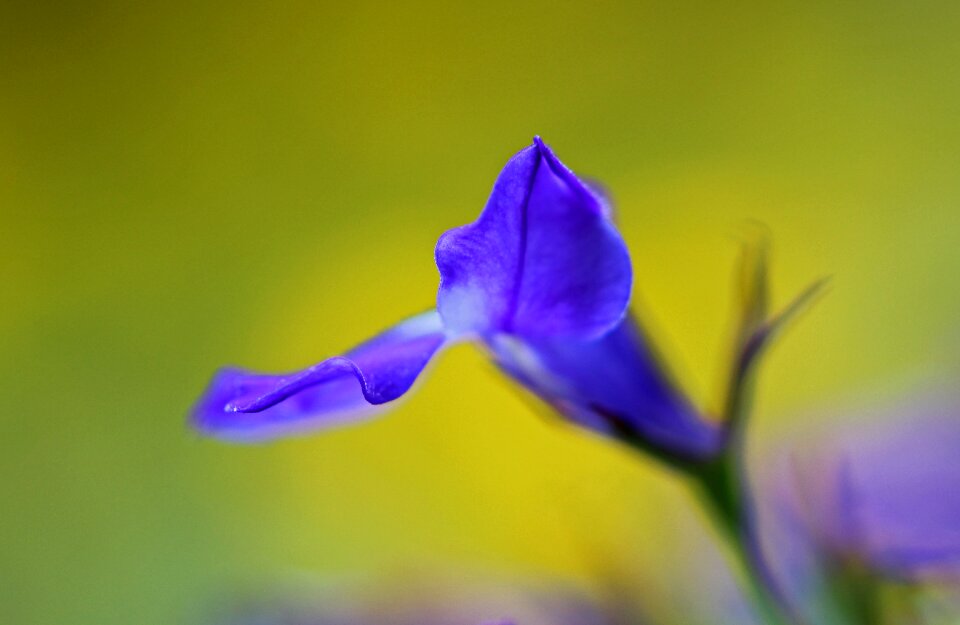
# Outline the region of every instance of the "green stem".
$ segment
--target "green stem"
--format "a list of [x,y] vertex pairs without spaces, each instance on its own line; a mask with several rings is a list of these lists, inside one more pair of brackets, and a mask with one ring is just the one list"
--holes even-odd
[[708,518],[712,520],[719,535],[727,542],[748,585],[750,596],[764,621],[770,625],[806,625],[805,620],[791,608],[760,550],[755,506],[747,477],[746,459],[744,445],[745,429],[751,410],[756,365],[762,353],[774,337],[794,318],[809,306],[823,291],[827,281],[821,280],[811,285],[776,316],[768,318],[766,314],[766,273],[765,254],[762,247],[755,259],[747,258],[744,267],[746,305],[738,329],[735,352],[722,413],[721,447],[718,455],[707,460],[660,446],[638,435],[629,424],[615,415],[602,412],[618,438],[686,476],[705,505]]
[[690,474],[693,486],[707,508],[707,512],[721,538],[725,540],[740,569],[750,596],[758,610],[764,623],[772,625],[796,624],[780,600],[758,551],[753,530],[751,513],[747,508],[749,499],[740,487],[736,459],[728,456],[712,466],[707,466]]
[[[726,540],[744,575],[751,595],[764,621],[772,625],[805,625],[800,617],[791,610],[760,551],[755,507],[747,475],[745,447],[745,430],[752,408],[756,362],[772,337],[821,287],[815,286],[804,293],[779,316],[765,323],[759,323],[749,315],[745,317],[738,340],[739,345],[728,383],[722,434],[724,438],[721,453],[712,460],[698,464],[674,465],[684,470],[707,509],[708,517],[712,519],[719,534]],[[762,310],[755,314],[758,320],[763,317]]]
[[[764,622],[770,625],[805,625],[795,615],[791,614],[775,587],[775,583],[762,558],[756,540],[752,505],[747,488],[742,462],[742,453],[738,432],[728,431],[729,438],[722,454],[713,460],[692,462],[688,459],[657,452],[657,458],[687,478],[699,499],[704,503],[707,514],[721,539],[726,542],[747,584],[749,596]],[[650,453],[643,444],[640,448]]]

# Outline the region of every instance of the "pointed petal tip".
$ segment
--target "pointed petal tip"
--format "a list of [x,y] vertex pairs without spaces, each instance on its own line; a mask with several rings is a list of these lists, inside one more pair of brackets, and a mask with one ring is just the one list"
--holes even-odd
[[544,141],[540,135],[535,135],[533,139],[533,145],[538,151],[541,157],[551,160],[556,160],[556,157],[548,144]]

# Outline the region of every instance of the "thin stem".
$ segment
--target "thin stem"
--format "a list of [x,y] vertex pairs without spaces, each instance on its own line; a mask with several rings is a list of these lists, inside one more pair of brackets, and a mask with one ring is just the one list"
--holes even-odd
[[765,259],[761,249],[753,275],[752,296],[748,297],[737,340],[737,348],[728,383],[723,414],[723,449],[713,461],[699,465],[689,465],[686,470],[722,536],[726,538],[745,573],[757,606],[765,620],[776,625],[806,625],[803,618],[793,610],[761,550],[755,505],[748,478],[745,448],[745,431],[752,409],[756,367],[759,357],[775,335],[822,293],[827,280],[820,280],[806,289],[776,316],[766,320]]
[[752,255],[748,255],[743,266],[743,288],[745,304],[737,334],[734,360],[727,385],[719,450],[715,456],[705,459],[677,449],[660,445],[639,435],[628,422],[598,406],[593,408],[605,418],[617,438],[686,476],[705,506],[719,534],[728,544],[748,582],[750,595],[765,622],[771,625],[809,625],[792,608],[760,548],[755,505],[747,476],[745,448],[745,429],[751,410],[756,365],[760,356],[776,335],[823,293],[827,279],[813,283],[776,316],[767,317],[767,300],[765,248],[761,247]]
[[694,488],[707,507],[708,517],[712,519],[719,534],[728,544],[748,584],[748,588],[764,622],[773,625],[801,625],[801,621],[785,601],[774,576],[770,570],[760,548],[752,499],[745,481],[741,453],[733,450],[740,446],[733,443],[714,465],[690,474]]
[[700,464],[673,464],[685,472],[708,509],[708,515],[714,522],[718,531],[727,541],[738,560],[756,604],[766,622],[778,625],[806,625],[803,618],[792,609],[760,548],[755,504],[749,484],[745,450],[745,429],[751,412],[756,364],[770,341],[788,322],[808,306],[823,290],[826,281],[821,280],[804,291],[782,313],[764,321],[766,305],[763,257],[757,269],[754,302],[745,312],[737,341],[738,347],[728,383],[723,415],[723,439],[722,450],[715,459]]
[[[727,543],[748,583],[748,591],[764,622],[770,625],[806,625],[798,616],[792,613],[762,555],[757,540],[752,500],[747,489],[739,432],[727,429],[727,439],[723,453],[713,459],[695,461],[656,450],[655,457],[687,478],[699,499],[705,504],[707,516],[712,522],[721,539]],[[633,444],[648,454],[652,452],[647,445]]]

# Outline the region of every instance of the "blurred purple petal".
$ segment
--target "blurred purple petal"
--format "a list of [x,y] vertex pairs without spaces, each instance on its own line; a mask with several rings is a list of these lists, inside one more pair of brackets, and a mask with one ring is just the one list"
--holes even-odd
[[864,430],[843,440],[840,452],[849,468],[846,502],[843,513],[854,520],[847,523],[855,532],[860,554],[878,568],[898,576],[910,577],[960,572],[960,400],[938,401],[902,406],[908,417],[873,426],[865,424]]
[[532,145],[514,156],[500,173],[486,207],[476,222],[447,232],[437,243],[436,260],[441,276],[437,307],[449,329],[482,334],[507,333],[531,337],[563,336],[593,338],[611,329],[623,317],[630,295],[632,275],[628,253],[624,243],[606,214],[603,201],[566,168],[538,137]]
[[408,319],[344,355],[328,359],[301,371],[285,375],[258,374],[234,368],[222,369],[214,378],[194,409],[191,420],[197,429],[207,434],[230,440],[261,440],[358,420],[381,410],[380,405],[395,400],[406,392],[446,339],[439,315],[432,311]]
[[767,556],[798,604],[832,611],[829,589],[836,584],[836,576],[864,570],[878,579],[913,582],[927,580],[960,581],[960,398],[952,394],[921,393],[880,408],[854,410],[777,453],[780,458],[767,466],[760,487],[764,506],[761,518],[761,530]]
[[522,341],[502,336],[492,343],[498,364],[508,373],[578,424],[617,438],[650,443],[660,450],[688,459],[704,459],[716,453],[722,444],[720,427],[703,419],[668,377],[633,318],[628,316],[611,332],[595,340],[550,339],[530,339]]

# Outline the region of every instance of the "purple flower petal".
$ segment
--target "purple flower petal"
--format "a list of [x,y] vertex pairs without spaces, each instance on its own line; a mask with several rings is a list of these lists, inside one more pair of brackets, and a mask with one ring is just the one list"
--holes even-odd
[[266,375],[230,368],[219,371],[193,410],[192,421],[197,429],[207,434],[230,440],[261,440],[357,420],[383,410],[380,405],[397,399],[408,390],[432,357],[447,339],[438,314],[431,311],[406,320],[342,356],[330,358],[301,371],[285,375]]
[[834,614],[843,607],[831,593],[839,576],[854,574],[912,582],[928,579],[960,580],[960,399],[956,395],[919,393],[888,405],[867,410],[856,408],[776,450],[776,458],[763,466],[763,474],[758,473],[758,502],[761,506],[760,529],[765,553],[783,586],[799,607],[810,612],[812,622],[835,622]]
[[548,339],[518,339],[501,335],[490,343],[499,365],[508,373],[578,424],[630,442],[649,444],[661,451],[686,459],[705,459],[715,454],[722,445],[720,427],[703,419],[671,382],[632,317],[626,317],[608,334],[594,340]]
[[847,504],[841,511],[856,522],[845,524],[858,532],[857,541],[862,556],[878,568],[896,576],[919,577],[941,573],[953,575],[960,573],[960,403],[954,397],[952,401],[925,401],[905,407],[910,417],[879,425],[864,424],[868,429],[842,441],[839,452],[850,469],[843,490],[849,492]]
[[632,276],[627,247],[608,218],[604,202],[565,167],[538,137],[533,145],[516,154],[506,165],[497,180],[486,207],[476,222],[447,232],[437,241],[436,260],[441,276],[437,307],[447,327],[458,332],[475,332],[483,335],[507,333],[528,337],[559,336],[593,338],[613,328],[624,315],[630,294]]

